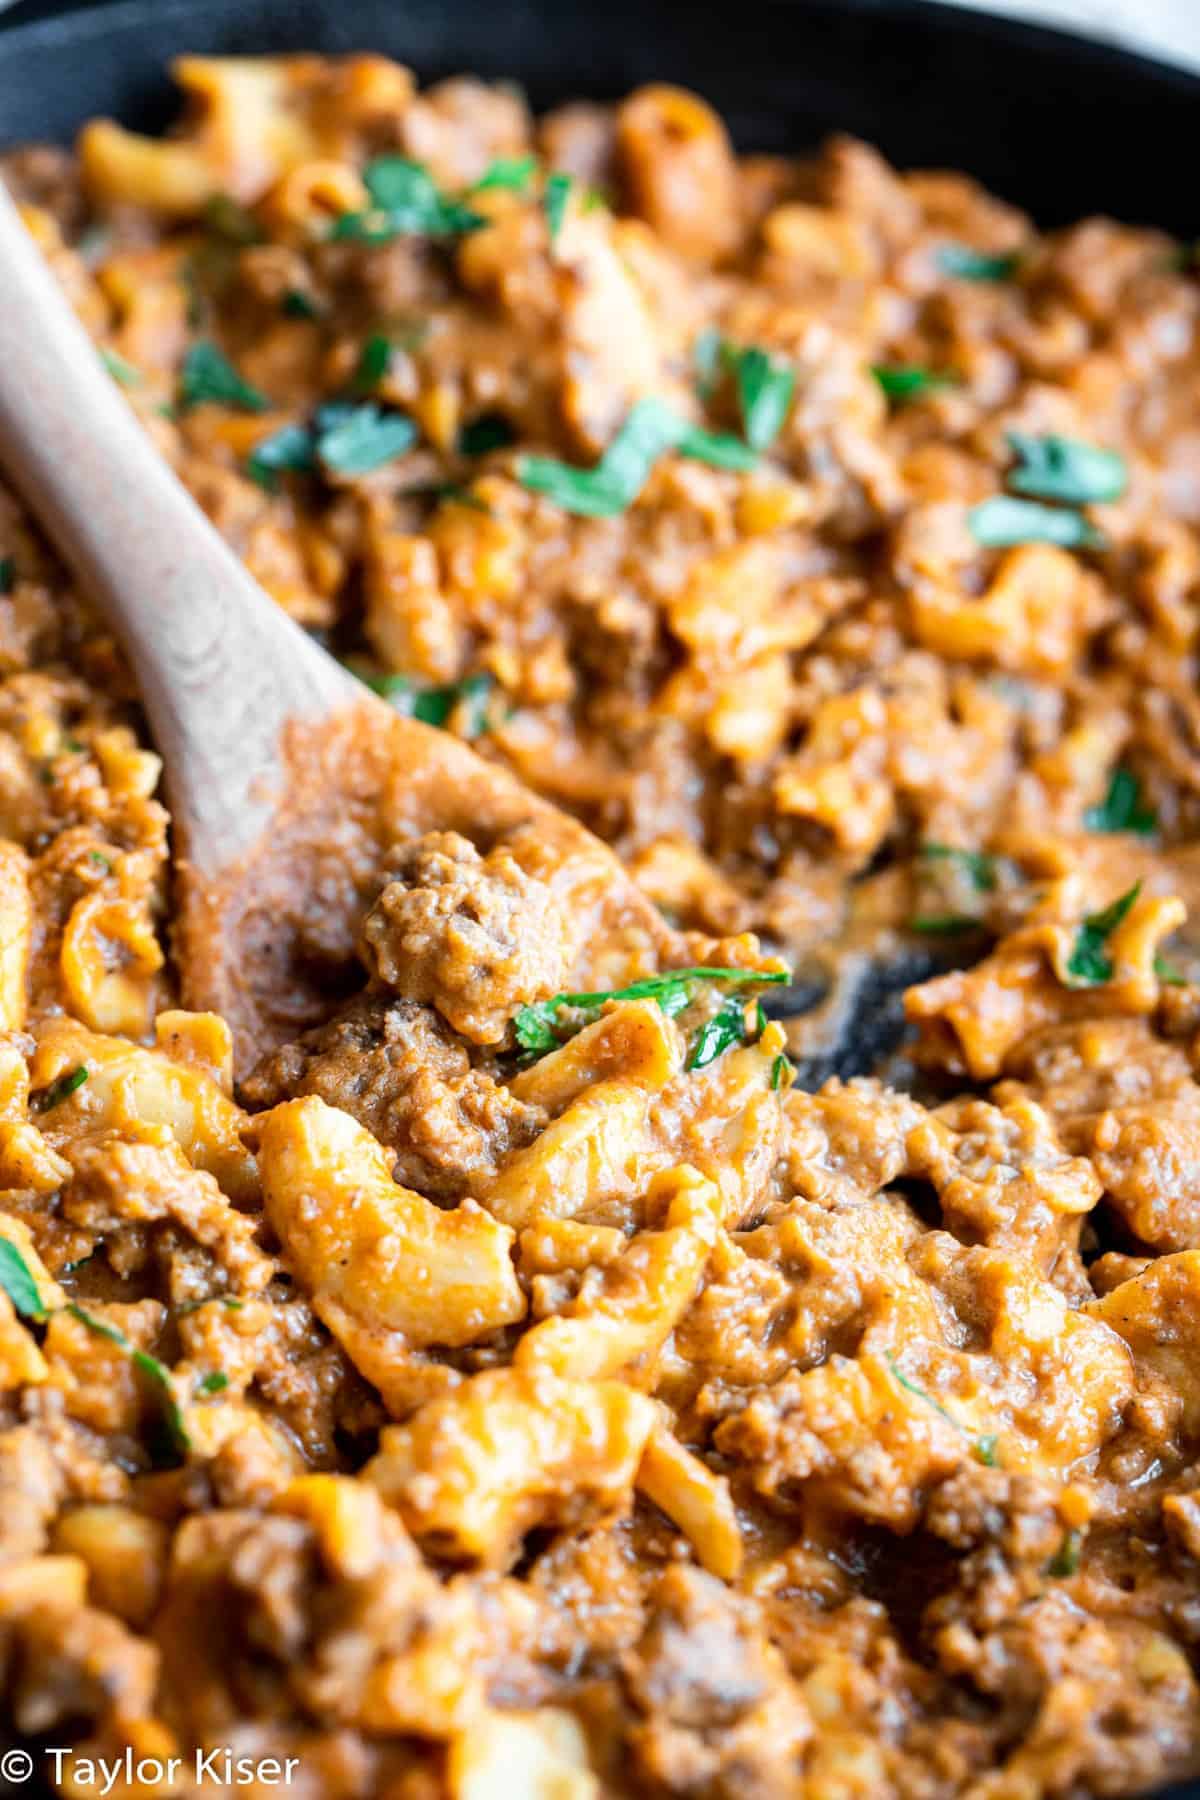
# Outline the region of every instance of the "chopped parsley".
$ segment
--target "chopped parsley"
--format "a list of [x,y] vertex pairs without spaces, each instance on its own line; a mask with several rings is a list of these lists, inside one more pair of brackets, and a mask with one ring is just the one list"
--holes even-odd
[[702,398],[708,399],[721,368],[723,339],[720,329],[711,325],[700,332],[694,342],[692,355],[698,388]]
[[106,347],[101,347],[99,354],[102,362],[110,375],[120,386],[127,388],[139,386],[143,378],[141,372],[118,353]]
[[708,1065],[729,1048],[746,1041],[746,1001],[733,994],[725,1000],[717,1011],[698,1031],[690,1047],[686,1061],[686,1068],[691,1072]]
[[920,846],[920,856],[930,861],[949,861],[962,868],[967,875],[973,888],[978,892],[993,892],[997,884],[997,873],[995,859],[987,853],[934,842],[926,842]]
[[16,577],[15,559],[10,556],[0,558],[0,596],[4,596],[12,592],[15,585]]
[[527,454],[518,463],[518,479],[530,490],[544,495],[568,512],[591,517],[611,517],[627,509],[644,487],[657,460],[670,449],[716,467],[745,470],[756,466],[755,454],[731,435],[709,432],[689,424],[662,401],[651,396],[636,403],[599,462],[590,469],[580,469],[553,458]]
[[915,365],[872,365],[872,374],[886,396],[893,404],[901,405],[928,393],[953,385],[955,377]]
[[1118,453],[1055,434],[1037,436],[1011,431],[1007,440],[1018,462],[1007,478],[1007,484],[1014,493],[1078,505],[1109,502],[1119,499],[1126,490],[1129,476],[1125,459]]
[[1067,971],[1073,985],[1085,986],[1102,984],[1110,980],[1113,974],[1113,962],[1106,949],[1107,940],[1126,918],[1138,899],[1142,885],[1140,880],[1104,910],[1085,917],[1078,930],[1072,951],[1067,963]]
[[162,1405],[167,1449],[174,1455],[184,1458],[191,1447],[181,1411],[175,1396],[170,1372],[162,1362],[148,1352],[133,1346],[127,1336],[117,1327],[91,1313],[75,1302],[69,1302],[63,1309],[94,1334],[129,1352],[131,1362],[155,1390]]
[[198,1394],[207,1396],[225,1391],[229,1385],[228,1376],[222,1372],[213,1372],[206,1375],[199,1383],[197,1389]]
[[247,246],[263,242],[263,232],[254,214],[228,194],[219,194],[211,197],[204,206],[203,221],[209,231],[234,245]]
[[33,1275],[17,1247],[7,1237],[0,1237],[0,1287],[7,1296],[19,1317],[41,1321],[46,1315],[46,1310]]
[[189,348],[182,367],[180,401],[184,409],[207,402],[251,412],[267,411],[270,403],[260,391],[244,380],[216,344],[208,340],[200,340]]
[[977,542],[988,548],[1002,548],[1040,542],[1067,548],[1099,549],[1104,547],[1104,538],[1090,520],[1075,510],[1045,505],[1032,500],[996,495],[972,507],[968,515],[969,527]]
[[512,425],[503,415],[496,413],[484,414],[462,426],[459,433],[456,448],[461,455],[480,456],[495,450],[507,447],[515,441],[516,434]]
[[352,384],[356,392],[368,393],[376,389],[387,373],[391,358],[392,346],[387,336],[377,333],[371,335],[363,345],[353,378]]
[[778,1091],[786,1085],[790,1085],[789,1077],[795,1075],[794,1067],[785,1053],[780,1052],[774,1059],[771,1070],[770,1085],[771,1092]]
[[795,391],[796,375],[793,368],[760,347],[750,346],[732,351],[732,361],[744,436],[752,451],[763,452],[773,443],[785,423]]
[[1075,1574],[1080,1567],[1083,1537],[1079,1530],[1073,1529],[1066,1531],[1058,1549],[1046,1567],[1046,1574],[1056,1579],[1069,1577]]
[[1113,771],[1103,803],[1087,809],[1084,815],[1085,826],[1092,831],[1108,833],[1130,832],[1142,837],[1153,836],[1159,823],[1154,809],[1143,803],[1140,783],[1136,773],[1119,764]]
[[353,405],[334,403],[319,409],[315,421],[315,455],[326,470],[345,475],[369,473],[407,452],[417,440],[417,427],[407,415],[383,411],[373,404]]
[[522,157],[494,159],[482,177],[470,189],[471,194],[500,189],[517,192],[527,191],[537,170],[538,160],[535,155],[530,154]]
[[[57,1310],[67,1313],[95,1335],[129,1352],[133,1363],[155,1388],[163,1404],[164,1423],[171,1450],[184,1456],[191,1447],[181,1411],[175,1398],[170,1371],[154,1356],[134,1346],[119,1328],[93,1314],[76,1302],[70,1301]],[[49,1315],[31,1271],[17,1247],[9,1239],[0,1237],[0,1285],[20,1317],[38,1322],[44,1321]]]
[[314,446],[312,432],[308,426],[296,422],[282,426],[256,444],[247,460],[247,471],[258,484],[269,491],[275,491],[278,485],[278,475],[283,472],[308,472],[314,468]]
[[281,311],[285,317],[309,320],[315,320],[321,318],[321,311],[315,300],[302,289],[294,288],[289,290],[284,294],[281,304]]
[[243,1301],[228,1295],[210,1295],[181,1303],[173,1309],[177,1319],[189,1316],[206,1305],[218,1303],[230,1310],[242,1310]]
[[360,406],[332,406],[320,409],[318,416],[317,457],[326,468],[342,475],[355,475],[371,472],[405,453],[417,440],[417,427],[406,414],[384,412],[372,404]]
[[84,1065],[79,1065],[56,1080],[47,1088],[31,1096],[29,1104],[32,1111],[44,1113],[55,1109],[83,1086],[89,1078],[89,1069]]
[[[693,998],[694,984],[702,980],[728,982],[736,985],[757,983],[782,984],[790,980],[790,971],[763,971],[697,966],[646,977],[620,989],[579,993],[563,993],[520,1007],[512,1020],[518,1046],[539,1056],[555,1048],[568,1036],[598,1017],[603,1006],[613,1000],[652,998],[669,1017],[683,1011]],[[559,1010],[566,1008],[583,1015],[563,1033],[557,1029]],[[707,1062],[729,1044],[745,1036],[742,1028],[737,1039],[731,1036],[703,1060]],[[689,1057],[689,1068],[705,1066]],[[720,1029],[723,1035],[731,1029],[728,1023]],[[699,1035],[703,1039],[706,1026]]]
[[779,357],[758,346],[742,346],[723,338],[718,329],[712,326],[699,334],[692,349],[700,397],[709,399],[722,369],[734,379],[745,440],[754,452],[764,452],[773,443],[786,420],[795,390],[796,371]]
[[353,672],[386,701],[398,713],[435,727],[445,728],[456,713],[461,727],[460,735],[473,740],[487,729],[487,712],[494,685],[492,676],[483,670],[453,683],[422,688],[408,677],[400,674],[369,675],[354,667]]
[[547,178],[543,199],[543,206],[547,222],[551,247],[555,245],[564,222],[573,183],[570,175],[563,173],[554,173]]
[[900,1386],[928,1404],[952,1426],[971,1441],[972,1451],[977,1460],[986,1466],[992,1467],[997,1466],[997,1453],[998,1438],[996,1434],[986,1434],[976,1438],[969,1431],[950,1411],[920,1385],[905,1374],[889,1351],[885,1357],[892,1374]]
[[983,283],[998,283],[1011,280],[1017,272],[1020,256],[1018,252],[998,253],[983,252],[961,243],[948,243],[941,246],[937,253],[937,265],[941,272],[954,278]]
[[471,232],[487,223],[484,217],[463,202],[441,194],[424,165],[397,155],[387,155],[375,159],[363,170],[363,179],[371,204],[365,210],[343,214],[333,225],[332,236],[336,239],[357,241],[375,245],[389,242],[398,237],[416,235],[442,239]]
[[95,1335],[122,1348],[130,1348],[129,1340],[119,1328],[89,1312],[79,1304],[73,1301],[67,1303],[64,1310]]
[[281,472],[310,472],[319,467],[345,476],[369,473],[408,451],[416,440],[418,430],[409,416],[396,412],[386,412],[372,403],[332,402],[318,409],[311,424],[289,423],[257,443],[247,459],[247,472],[263,487],[273,491]]

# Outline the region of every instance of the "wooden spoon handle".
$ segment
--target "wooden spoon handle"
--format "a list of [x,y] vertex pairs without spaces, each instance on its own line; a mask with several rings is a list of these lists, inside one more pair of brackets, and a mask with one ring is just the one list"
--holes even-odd
[[266,816],[266,795],[255,798],[255,777],[277,766],[280,730],[286,717],[318,717],[362,695],[362,689],[288,620],[253,580],[154,447],[110,376],[0,184],[0,461],[55,545],[104,613],[131,659],[154,736],[174,776],[173,799],[190,820],[188,855],[200,866],[217,866],[255,841]]

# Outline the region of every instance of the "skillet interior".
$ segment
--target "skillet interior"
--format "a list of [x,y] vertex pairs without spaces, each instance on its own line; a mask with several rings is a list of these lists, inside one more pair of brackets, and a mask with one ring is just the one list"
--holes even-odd
[[[0,143],[69,138],[87,116],[109,113],[140,129],[161,129],[176,107],[165,64],[180,50],[232,53],[377,48],[412,64],[424,80],[461,71],[521,79],[536,107],[570,96],[613,97],[648,79],[674,79],[696,88],[721,109],[741,147],[797,151],[836,129],[863,135],[900,164],[963,168],[1049,226],[1097,211],[1195,236],[1199,223],[1190,176],[1200,77],[1059,32],[951,9],[932,0],[741,0],[734,16],[706,0],[626,0],[607,0],[600,16],[568,0],[511,0],[503,6],[468,0],[230,0],[124,0],[77,9],[45,0],[0,23]],[[1158,1800],[1200,1800],[1200,1781],[1158,1792]],[[40,1800],[31,1783],[20,1790],[27,1800]]]

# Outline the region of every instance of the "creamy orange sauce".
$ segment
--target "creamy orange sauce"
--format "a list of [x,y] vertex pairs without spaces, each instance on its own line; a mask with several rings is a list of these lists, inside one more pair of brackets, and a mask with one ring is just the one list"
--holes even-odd
[[[93,122],[75,152],[17,150],[2,164],[33,231],[149,433],[276,602],[389,695],[287,744],[288,798],[253,857],[216,889],[169,880],[168,820],[122,658],[17,506],[0,491],[0,1622],[7,1731],[33,1751],[70,1744],[60,1790],[79,1795],[83,1757],[191,1757],[223,1746],[294,1761],[302,1799],[1059,1800],[1134,1793],[1200,1769],[1196,1651],[1200,1556],[1200,988],[1196,952],[1199,291],[1187,258],[1161,234],[1097,218],[1052,236],[960,174],[903,173],[846,139],[804,159],[740,156],[703,100],[664,86],[534,120],[514,91],[461,79],[421,92],[406,70],[363,57],[181,64],[193,110],[168,141]],[[818,1008],[786,1026],[769,1017],[787,966]],[[630,481],[628,427],[670,424]]]

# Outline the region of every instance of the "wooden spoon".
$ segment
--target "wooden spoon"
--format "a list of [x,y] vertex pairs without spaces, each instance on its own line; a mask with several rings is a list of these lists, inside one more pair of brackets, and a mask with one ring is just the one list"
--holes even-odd
[[134,417],[0,186],[0,462],[129,654],[165,773],[174,820],[178,897],[175,947],[186,1004],[223,1013],[234,1029],[238,1068],[322,1018],[355,980],[354,935],[396,841],[430,830],[458,830],[485,850],[499,839],[534,830],[550,864],[559,866],[575,918],[587,918],[588,954],[574,972],[579,986],[604,986],[662,954],[672,936],[609,850],[585,829],[449,734],[397,716],[311,641],[265,594],[188,494]]

